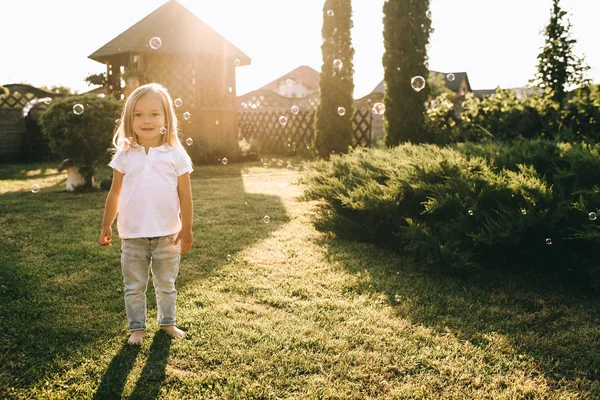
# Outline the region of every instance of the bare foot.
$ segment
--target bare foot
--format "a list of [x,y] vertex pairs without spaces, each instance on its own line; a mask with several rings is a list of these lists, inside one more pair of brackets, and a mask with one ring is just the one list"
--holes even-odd
[[130,336],[128,340],[128,343],[134,345],[141,345],[143,342],[143,337],[144,333],[143,329],[138,331],[133,331]]
[[185,332],[174,326],[163,326],[160,328],[175,339],[182,339],[186,334]]

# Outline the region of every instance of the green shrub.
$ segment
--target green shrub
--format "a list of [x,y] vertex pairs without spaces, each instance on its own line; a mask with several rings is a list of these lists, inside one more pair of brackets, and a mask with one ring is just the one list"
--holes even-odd
[[[40,122],[43,134],[48,138],[49,147],[54,154],[61,158],[71,158],[78,167],[80,173],[86,181],[85,185],[88,190],[92,188],[93,176],[99,163],[106,161],[107,151],[110,147],[116,121],[120,116],[122,104],[111,97],[101,98],[95,95],[84,95],[82,96],[73,96],[54,100],[48,109],[40,118]],[[79,115],[74,112],[74,107],[79,104],[84,106],[83,112]]]
[[[430,266],[456,272],[492,267],[511,268],[519,267],[577,275],[595,283],[600,281],[600,275],[593,261],[597,255],[593,243],[600,242],[600,237],[596,222],[589,219],[589,212],[598,212],[600,192],[595,182],[600,182],[600,154],[589,146],[567,146],[549,142],[520,143],[511,157],[509,145],[484,144],[441,148],[434,145],[402,145],[389,151],[377,150],[356,150],[345,156],[332,157],[331,161],[318,161],[311,164],[310,171],[302,181],[308,199],[322,199],[315,221],[317,228],[348,239],[370,242],[405,253]],[[535,165],[547,166],[547,172],[538,171]],[[541,156],[550,149],[547,159]],[[548,238],[553,244],[545,244]]]

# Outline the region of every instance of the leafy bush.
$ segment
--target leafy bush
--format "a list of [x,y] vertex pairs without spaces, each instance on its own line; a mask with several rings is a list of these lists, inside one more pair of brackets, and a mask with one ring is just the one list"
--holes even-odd
[[427,142],[441,144],[469,141],[481,141],[492,137],[500,141],[509,141],[524,139],[541,138],[571,141],[575,140],[580,141],[595,142],[600,139],[600,97],[598,87],[585,87],[574,94],[563,110],[553,101],[540,96],[528,96],[523,99],[518,99],[514,90],[497,89],[495,94],[479,99],[468,93],[459,111],[445,96],[438,97],[434,107],[427,110],[426,127]]
[[[85,179],[87,188],[91,189],[94,175],[97,165],[101,162],[106,161],[107,151],[111,146],[111,142],[114,131],[115,121],[119,118],[122,107],[121,103],[111,97],[101,98],[95,95],[84,95],[82,96],[73,96],[54,100],[48,109],[40,118],[43,133],[48,139],[48,143],[52,152],[61,158],[71,158],[79,168],[79,172]],[[74,112],[74,106],[83,105],[83,112],[79,115]]]
[[[570,146],[540,141],[525,145],[519,144],[511,157],[509,145],[484,144],[441,148],[434,145],[403,145],[390,150],[356,150],[345,156],[332,157],[331,162],[317,161],[311,164],[311,170],[302,181],[306,188],[306,198],[321,200],[315,223],[318,229],[331,232],[341,237],[373,243],[405,253],[430,266],[449,271],[460,272],[490,267],[512,268],[516,267],[575,274],[596,284],[600,283],[600,272],[593,261],[598,254],[593,244],[600,240],[598,224],[587,216],[591,212],[597,212],[600,205],[600,155],[596,149],[586,145]],[[540,156],[549,149],[553,162]],[[538,171],[535,165],[548,167],[548,171]],[[533,155],[533,164],[528,158]]]

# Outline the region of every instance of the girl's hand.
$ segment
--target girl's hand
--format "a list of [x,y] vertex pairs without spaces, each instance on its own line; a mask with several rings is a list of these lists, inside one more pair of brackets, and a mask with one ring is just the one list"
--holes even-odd
[[174,243],[175,247],[181,240],[181,249],[180,253],[183,254],[185,253],[192,247],[193,243],[193,235],[191,229],[189,230],[181,230],[177,236],[177,237]]
[[112,240],[112,229],[109,225],[108,227],[103,227],[100,236],[98,243],[101,245],[106,246],[112,246],[111,242]]

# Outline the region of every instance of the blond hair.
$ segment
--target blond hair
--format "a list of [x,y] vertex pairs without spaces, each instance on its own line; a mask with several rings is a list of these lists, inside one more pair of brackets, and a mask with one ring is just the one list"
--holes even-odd
[[179,137],[178,122],[173,101],[166,88],[160,84],[156,83],[150,83],[138,87],[130,94],[126,101],[115,131],[112,142],[114,151],[132,148],[139,146],[139,140],[133,129],[133,122],[135,105],[140,98],[147,95],[153,95],[161,102],[165,119],[166,134],[161,135],[161,144],[166,144],[175,148],[184,148]]

